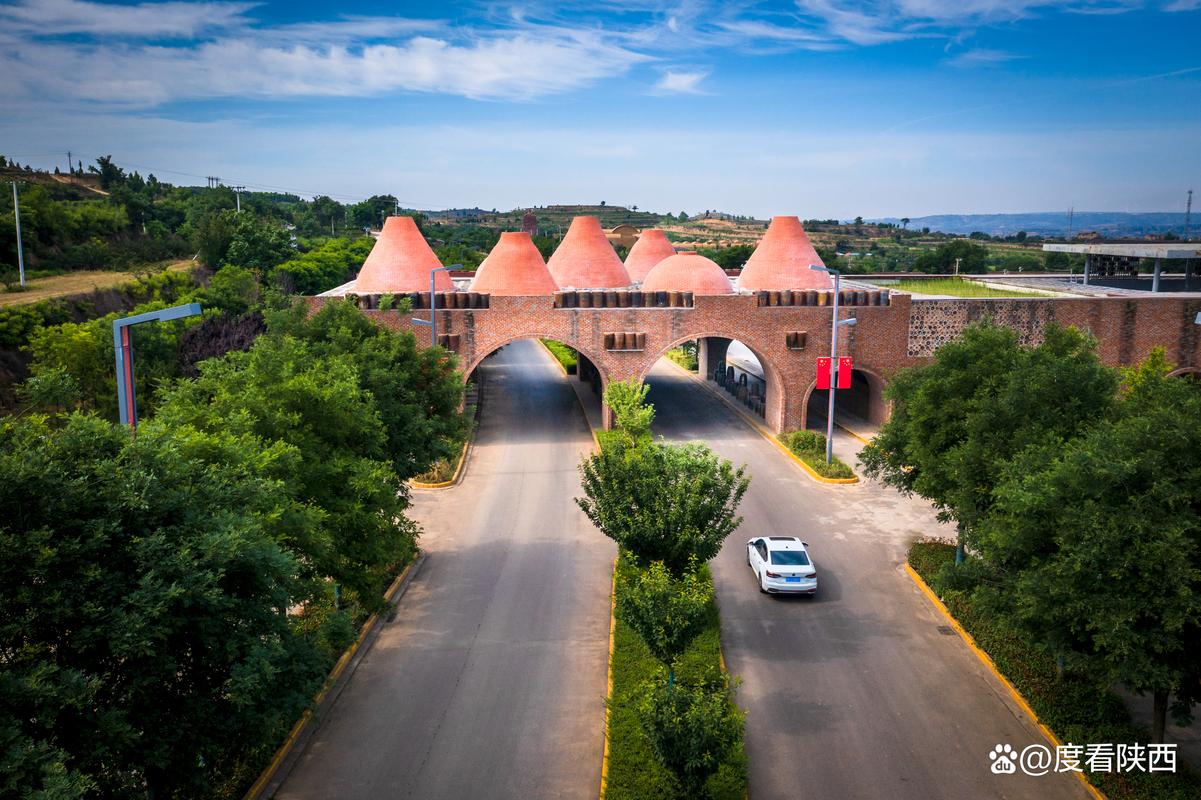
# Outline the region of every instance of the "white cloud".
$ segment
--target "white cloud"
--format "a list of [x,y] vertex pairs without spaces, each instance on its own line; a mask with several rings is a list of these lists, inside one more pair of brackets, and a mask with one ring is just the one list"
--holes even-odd
[[147,44],[29,40],[0,33],[0,72],[11,77],[0,90],[11,97],[64,99],[131,106],[151,106],[171,101],[229,97],[372,96],[393,92],[437,92],[479,99],[527,100],[588,85],[620,73],[650,58],[616,43],[602,32],[533,25],[481,34],[442,25],[389,18],[378,20],[357,18],[322,26],[307,25],[235,31],[212,39],[174,47]]
[[244,14],[258,3],[234,2],[164,2],[129,5],[89,2],[85,0],[20,0],[16,4],[0,6],[0,17],[10,33],[37,36],[76,34],[144,38],[191,38],[205,32],[241,26],[249,22]]
[[[794,0],[800,15],[814,25],[819,33],[855,44],[867,46],[926,36],[954,36],[961,28],[1001,22],[1010,22],[1032,17],[1041,12],[1058,12],[1103,14],[1124,13],[1141,7],[1144,0]],[[1182,3],[1197,2],[1201,0],[1173,0]]]
[[991,49],[979,48],[964,51],[949,58],[944,62],[950,65],[958,67],[972,67],[993,66],[1006,63],[1023,57],[1007,51]]
[[684,71],[666,70],[654,87],[657,91],[668,93],[683,93],[698,94],[703,93],[699,85],[708,75],[708,71]]
[[1163,10],[1170,13],[1179,12],[1186,12],[1201,9],[1201,0],[1174,0],[1163,6]]

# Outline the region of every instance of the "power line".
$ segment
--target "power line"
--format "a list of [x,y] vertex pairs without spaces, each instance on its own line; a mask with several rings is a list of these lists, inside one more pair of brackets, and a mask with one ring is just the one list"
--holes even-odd
[[[366,198],[345,194],[315,191],[253,182],[239,179],[238,183],[246,188],[263,191],[274,191],[313,197],[324,195],[333,199],[339,199],[354,202],[358,202]],[[123,166],[155,173],[168,174],[207,180],[213,177],[175,170],[161,169],[129,162],[123,162]],[[444,204],[437,204],[406,200],[397,201],[408,207],[430,210],[444,210],[452,207]]]
[[[350,203],[360,202],[366,198],[349,194],[325,192],[260,183],[244,180],[235,181],[245,189],[268,192],[280,192],[311,197],[324,196]],[[181,176],[205,181],[210,189],[220,185],[221,178],[209,175],[202,175],[176,170],[158,168],[130,162],[121,162],[120,166],[150,173]],[[398,204],[418,210],[447,210],[454,207],[447,204],[399,199]],[[29,158],[56,157],[61,153],[45,153],[43,154],[15,154],[11,157]]]

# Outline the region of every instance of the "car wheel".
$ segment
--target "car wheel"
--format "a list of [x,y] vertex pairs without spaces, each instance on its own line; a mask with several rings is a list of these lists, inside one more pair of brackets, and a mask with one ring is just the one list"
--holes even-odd
[[768,592],[764,585],[762,577],[760,577],[758,583],[759,581],[759,589],[761,593],[768,594]]

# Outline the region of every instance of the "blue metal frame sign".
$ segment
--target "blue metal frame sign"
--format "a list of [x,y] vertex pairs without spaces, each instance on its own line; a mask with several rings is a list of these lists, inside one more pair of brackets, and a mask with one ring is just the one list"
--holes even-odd
[[148,312],[118,319],[113,322],[113,329],[120,423],[132,428],[136,426],[137,415],[134,382],[134,368],[133,349],[130,328],[135,325],[148,322],[165,321],[200,315],[202,311],[199,303],[191,303],[166,309]]

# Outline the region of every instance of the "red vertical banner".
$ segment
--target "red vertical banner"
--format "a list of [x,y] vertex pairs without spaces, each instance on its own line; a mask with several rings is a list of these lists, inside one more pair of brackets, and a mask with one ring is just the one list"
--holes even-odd
[[817,359],[816,383],[816,388],[826,390],[830,389],[831,381],[831,359],[827,357],[822,357]]
[[851,357],[841,357],[838,359],[837,380],[837,389],[847,389],[851,388],[852,382],[852,374],[853,366]]

